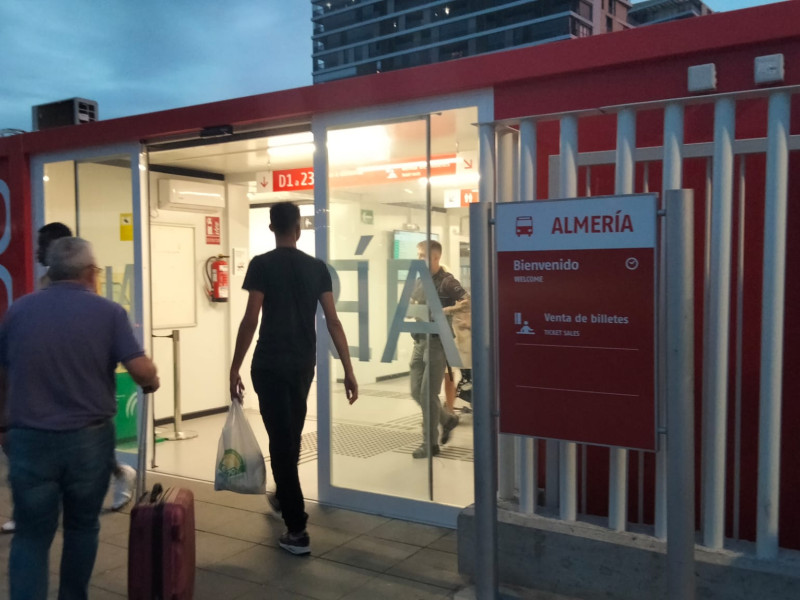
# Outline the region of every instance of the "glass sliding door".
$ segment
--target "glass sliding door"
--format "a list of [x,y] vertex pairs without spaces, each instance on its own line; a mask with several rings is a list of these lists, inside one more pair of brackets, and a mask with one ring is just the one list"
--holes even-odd
[[[448,403],[446,385],[434,386],[429,398],[424,384],[412,396],[412,386],[421,373],[438,383],[452,375],[454,388],[469,372],[469,356],[462,357],[449,319],[442,309],[448,298],[426,301],[424,289],[435,289],[425,250],[429,241],[442,246],[441,265],[469,289],[468,202],[477,199],[478,167],[477,107],[429,113],[418,117],[327,129],[327,260],[332,271],[337,308],[347,333],[361,396],[352,407],[344,398],[339,360],[329,359],[329,470],[330,492],[337,503],[350,503],[371,510],[432,522],[453,522],[456,512],[473,501],[472,419],[469,401],[459,397]],[[424,412],[431,402],[461,419],[446,444],[441,444],[441,427],[433,434],[423,430]],[[422,353],[423,364],[412,364],[416,335],[428,340],[427,335],[439,336],[445,360],[432,361],[428,352]],[[438,444],[440,453],[432,457],[414,458],[415,449]]]
[[422,443],[422,413],[409,394],[409,365],[413,343],[410,333],[392,332],[397,339],[395,350],[384,359],[384,348],[405,282],[416,272],[411,270],[412,260],[417,260],[416,243],[428,237],[428,203],[425,179],[427,172],[427,119],[344,129],[328,132],[330,225],[329,232],[329,263],[335,274],[334,291],[356,363],[361,399],[352,406],[340,400],[342,371],[337,361],[332,365],[331,432],[331,482],[334,486],[420,500],[431,500],[429,460],[414,460],[410,453]]
[[[142,242],[147,235],[146,228],[142,227],[142,214],[146,215],[146,199],[142,201],[141,184],[146,162],[137,145],[36,157],[32,162],[32,186],[35,221],[34,226],[37,230],[45,224],[58,221],[67,225],[74,233],[92,243],[98,266],[103,269],[98,278],[97,293],[117,302],[125,308],[137,336],[148,352],[150,344],[149,325],[144,304],[147,264],[141,250],[149,245]],[[118,448],[135,453],[137,437],[137,412],[139,393],[126,371],[120,366],[117,372],[117,395],[118,411],[116,420]],[[45,268],[39,265],[36,270],[38,277],[44,273]]]

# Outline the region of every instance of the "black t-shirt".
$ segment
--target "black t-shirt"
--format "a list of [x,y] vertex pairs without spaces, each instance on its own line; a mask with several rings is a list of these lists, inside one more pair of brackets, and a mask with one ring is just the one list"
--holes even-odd
[[253,368],[290,369],[314,368],[316,360],[316,342],[315,319],[317,303],[323,293],[332,291],[331,276],[324,262],[310,256],[295,248],[279,247],[272,251],[257,256],[250,262],[243,284],[245,290],[262,292],[264,297],[259,335],[253,359]]

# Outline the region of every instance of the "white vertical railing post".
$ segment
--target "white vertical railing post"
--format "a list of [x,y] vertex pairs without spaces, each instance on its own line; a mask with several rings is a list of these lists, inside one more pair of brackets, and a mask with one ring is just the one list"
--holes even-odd
[[577,196],[578,146],[578,120],[576,116],[572,115],[568,115],[560,118],[559,192],[559,196],[563,198],[572,198]]
[[691,190],[669,190],[666,195],[667,298],[667,387],[668,419],[667,424],[668,450],[667,589],[667,599],[672,600],[693,600],[695,595],[694,552],[694,330],[694,274],[693,194]]
[[744,316],[745,264],[745,238],[746,228],[745,224],[746,208],[746,156],[741,154],[739,158],[738,221],[736,290],[735,360],[734,399],[734,432],[733,475],[732,534],[733,539],[739,539],[741,476],[741,452],[742,396],[743,334]]
[[[659,448],[656,457],[655,503],[655,536],[660,539],[665,539],[667,534],[667,437],[665,432],[667,419],[666,388],[666,277],[665,224],[662,219],[661,228],[661,244],[659,253],[658,330],[658,367],[657,371],[658,383],[657,391],[658,401]],[[662,208],[665,208],[666,190],[682,188],[682,151],[684,139],[684,107],[677,103],[670,103],[665,107],[664,124],[662,195]]]
[[524,119],[520,122],[519,129],[519,155],[520,159],[519,180],[519,197],[520,201],[528,201],[536,199],[537,149],[537,131],[536,122],[532,119]]
[[[578,125],[578,118],[572,114],[560,118],[560,161],[559,188],[561,197],[568,198],[577,196]],[[576,504],[577,498],[576,463],[577,463],[576,444],[572,442],[559,442],[559,515],[562,520],[575,520],[577,516]]]
[[506,127],[498,130],[497,135],[497,202],[513,202],[517,191],[515,188],[515,170],[514,159],[516,150],[515,145],[516,132],[510,128]]
[[[533,119],[523,119],[519,126],[519,183],[518,200],[523,201],[536,200],[536,144],[537,140],[536,123]],[[518,475],[519,479],[519,503],[520,511],[529,514],[534,514],[538,489],[538,476],[535,447],[535,439],[528,437],[520,437],[520,455]]]
[[615,194],[629,194],[633,192],[634,184],[634,170],[635,166],[634,157],[636,142],[636,112],[632,109],[622,109],[617,114],[617,123],[615,179]]
[[479,129],[480,141],[480,164],[479,203],[470,205],[470,239],[472,251],[471,277],[472,285],[473,398],[474,457],[475,463],[475,579],[477,600],[493,600],[497,597],[498,585],[497,528],[497,419],[495,369],[495,350],[493,324],[493,247],[489,220],[495,197],[495,151],[494,126],[484,123]]
[[527,514],[533,514],[536,510],[538,486],[537,485],[537,470],[535,439],[530,437],[521,439],[520,458],[519,472],[520,474],[520,498],[519,503],[520,511]]
[[515,436],[500,433],[498,443],[498,491],[499,499],[504,500],[512,500],[515,496],[515,488],[516,468],[515,461],[516,457],[515,446]]
[[[615,194],[619,195],[632,193],[634,185],[634,155],[636,143],[636,112],[631,109],[623,109],[617,115],[616,161],[615,172]],[[624,531],[626,527],[627,515],[627,479],[628,451],[623,448],[611,447],[609,461],[609,504],[608,527],[617,531]]]
[[[517,191],[515,184],[515,131],[507,127],[497,131],[497,202],[513,202]],[[500,500],[509,500],[515,497],[516,454],[515,449],[515,436],[500,433],[499,438],[498,465],[498,491]]]
[[790,120],[790,95],[785,92],[778,92],[769,97],[766,174],[761,334],[761,358],[757,519],[756,552],[759,558],[775,558],[778,553],[778,536],[781,422],[785,295],[787,193],[788,189],[788,144]]
[[714,118],[714,141],[709,278],[709,294],[704,318],[707,323],[704,355],[709,364],[703,364],[704,390],[708,397],[703,397],[703,543],[710,548],[719,549],[723,547],[724,534],[727,408],[728,398],[730,305],[733,196],[733,145],[735,134],[735,101],[731,98],[722,98],[716,102]]
[[[704,342],[710,338],[708,332],[710,325],[709,319],[705,317],[710,305],[709,299],[710,295],[710,270],[712,209],[712,193],[713,189],[712,176],[712,168],[713,156],[706,159],[705,204],[705,232],[703,282],[703,298],[704,316],[702,326],[702,351],[701,364],[705,366],[709,363],[708,355],[710,347]],[[710,396],[708,389],[709,377],[703,377],[702,382],[701,402]],[[701,497],[699,509],[699,516],[702,530],[704,521],[704,503]],[[706,462],[702,462],[700,478],[704,487],[705,484]],[[701,436],[705,436],[706,431],[702,430]],[[705,426],[705,415],[703,415],[703,426]],[[701,448],[703,443],[701,438]]]
[[560,492],[560,458],[559,454],[560,442],[553,440],[547,440],[545,444],[545,505],[549,511],[556,511],[560,504],[559,496]]
[[559,515],[562,520],[571,521],[577,520],[577,444],[573,442],[569,442],[561,441],[558,446],[559,454]]

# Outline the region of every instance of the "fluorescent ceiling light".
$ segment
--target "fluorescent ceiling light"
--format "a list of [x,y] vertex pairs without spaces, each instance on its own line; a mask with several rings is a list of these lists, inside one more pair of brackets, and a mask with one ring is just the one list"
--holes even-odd
[[313,134],[309,131],[299,133],[280,135],[267,138],[267,152],[271,157],[292,158],[290,157],[301,158],[313,155],[315,148],[313,141]]
[[332,164],[362,163],[388,160],[390,155],[391,141],[385,126],[377,125],[349,129],[329,131],[327,144],[329,159]]
[[[425,159],[420,159],[416,161],[400,162],[388,164],[384,163],[356,167],[359,173],[378,172],[397,170],[426,170],[428,163]],[[431,168],[442,168],[456,163],[456,156],[450,157],[431,159],[430,164]]]
[[307,142],[297,144],[268,147],[267,152],[269,156],[286,158],[291,157],[304,157],[312,155],[315,150],[315,146],[313,142]]
[[298,133],[274,136],[267,139],[267,147],[272,148],[312,143],[313,145],[313,134],[309,131]]

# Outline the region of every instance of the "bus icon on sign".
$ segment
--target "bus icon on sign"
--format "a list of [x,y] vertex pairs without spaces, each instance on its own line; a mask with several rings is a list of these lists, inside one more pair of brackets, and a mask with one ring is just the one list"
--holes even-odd
[[529,237],[533,235],[533,221],[531,216],[517,216],[516,219],[516,236],[519,237],[526,235]]

